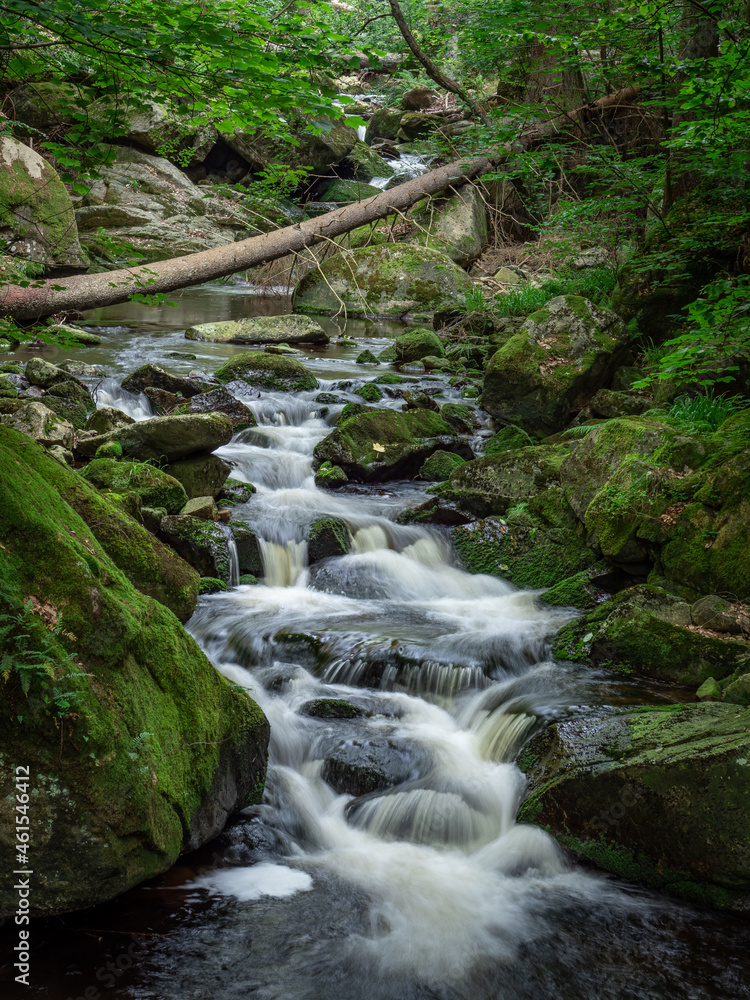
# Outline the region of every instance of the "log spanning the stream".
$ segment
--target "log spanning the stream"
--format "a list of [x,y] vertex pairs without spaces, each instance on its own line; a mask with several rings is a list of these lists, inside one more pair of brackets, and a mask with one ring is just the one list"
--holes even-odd
[[322,216],[266,234],[205,251],[144,265],[101,273],[46,280],[25,288],[8,283],[0,294],[0,314],[21,321],[35,321],[51,315],[102,307],[125,302],[133,295],[163,293],[213,280],[268,263],[285,255],[332,240],[360,226],[408,209],[421,199],[449,188],[458,188],[498,166],[506,157],[502,155],[466,161],[455,161],[367,199],[341,208]]

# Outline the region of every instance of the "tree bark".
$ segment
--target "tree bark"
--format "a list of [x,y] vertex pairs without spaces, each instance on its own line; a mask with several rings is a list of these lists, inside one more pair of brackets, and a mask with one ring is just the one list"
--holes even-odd
[[560,115],[551,121],[531,128],[521,136],[521,143],[527,149],[573,127],[579,128],[585,122],[587,117],[612,107],[628,104],[637,99],[643,88],[642,84],[623,88],[611,94],[605,96],[584,106]]
[[21,321],[36,321],[54,314],[90,309],[125,302],[134,294],[163,293],[213,280],[270,262],[280,257],[335,238],[365,224],[409,208],[423,197],[435,194],[447,187],[459,187],[500,164],[506,156],[504,152],[499,156],[453,162],[370,198],[341,208],[318,218],[217,248],[149,264],[97,274],[47,280],[26,288],[10,284],[0,291],[0,314]]
[[444,89],[455,94],[469,106],[485,125],[490,125],[490,119],[473,98],[453,79],[444,75],[441,71],[420,48],[413,35],[396,0],[389,0],[392,13],[402,35],[408,46],[417,59],[422,65],[431,79]]

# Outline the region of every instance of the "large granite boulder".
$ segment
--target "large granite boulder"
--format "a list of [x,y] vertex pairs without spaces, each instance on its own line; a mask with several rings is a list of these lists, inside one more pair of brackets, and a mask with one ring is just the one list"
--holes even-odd
[[336,314],[344,308],[350,317],[395,316],[429,320],[439,310],[465,301],[465,295],[474,288],[471,279],[448,256],[433,249],[397,244],[382,245],[351,250],[345,250],[325,260],[319,267],[309,272],[295,288],[292,302],[295,312],[310,314]]
[[55,276],[69,274],[84,270],[89,266],[89,261],[79,242],[73,206],[67,190],[54,168],[30,147],[6,135],[0,139],[0,236],[6,248],[4,252],[14,258],[44,265],[45,273]]
[[480,256],[489,241],[486,206],[478,190],[471,185],[466,185],[447,197],[431,198],[417,204],[409,214],[409,218],[418,228],[409,238],[407,242],[429,247],[445,254],[462,267],[466,267]]
[[750,827],[747,822],[750,800],[750,708],[711,703],[650,706],[557,723],[533,738],[518,758],[529,782],[529,795],[519,811],[520,822],[532,822],[552,832],[561,844],[578,857],[619,876],[696,901],[745,912],[750,906]]
[[[89,907],[112,898],[171,867],[182,852],[190,852],[217,834],[234,811],[261,799],[269,725],[245,691],[225,681],[168,609],[137,591],[63,494],[68,490],[106,503],[80,476],[58,464],[24,436],[0,426],[0,475],[4,488],[0,514],[0,570],[4,624],[12,626],[3,639],[11,664],[0,695],[0,740],[2,763],[7,774],[21,762],[29,771],[33,808],[29,811],[30,864],[38,874],[30,901],[32,914],[47,915]],[[0,857],[7,870],[15,868],[15,800],[5,797],[0,804]],[[23,648],[36,650],[48,666],[23,679],[15,663],[25,663]],[[0,892],[0,913],[10,917],[18,907],[18,895],[8,882]]]
[[302,363],[294,358],[269,354],[259,351],[252,351],[235,355],[222,364],[215,373],[216,378],[223,383],[236,383],[240,386],[257,387],[272,391],[295,392],[315,389],[318,382]]
[[99,490],[121,494],[132,492],[138,495],[143,506],[151,508],[163,508],[169,514],[179,513],[189,498],[180,482],[152,464],[131,462],[122,462],[104,458],[92,461],[81,470],[81,474],[85,479]]
[[623,323],[614,313],[596,306],[578,296],[566,295],[552,299],[546,306],[530,315],[519,330],[491,358],[485,373],[481,406],[502,423],[512,423],[537,436],[544,436],[560,431],[597,391],[609,384],[616,369],[621,365],[627,351],[628,333]]
[[60,446],[69,450],[73,447],[73,426],[39,401],[29,401],[17,406],[12,413],[0,414],[0,423],[12,428],[31,438],[43,446],[48,447]]

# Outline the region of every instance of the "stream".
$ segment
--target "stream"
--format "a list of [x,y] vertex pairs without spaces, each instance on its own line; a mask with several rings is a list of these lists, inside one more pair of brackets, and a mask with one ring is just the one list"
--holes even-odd
[[[262,540],[264,582],[203,598],[187,627],[219,670],[257,699],[271,723],[270,761],[264,801],[242,813],[220,837],[160,877],[95,910],[36,923],[33,985],[19,996],[135,1000],[520,1000],[553,997],[574,1000],[750,997],[750,927],[740,919],[664,897],[570,862],[544,830],[514,822],[525,780],[513,761],[524,741],[546,722],[601,706],[664,700],[670,693],[640,688],[601,672],[549,660],[548,642],[571,612],[548,607],[500,578],[464,573],[443,528],[398,525],[398,513],[422,500],[426,483],[399,482],[326,491],[314,487],[311,453],[341,407],[315,401],[320,391],[358,400],[339,381],[369,379],[379,372],[353,364],[359,350],[380,350],[402,329],[396,324],[347,324],[358,345],[305,350],[303,358],[320,382],[315,392],[240,397],[255,413],[259,427],[241,433],[218,454],[233,465],[232,476],[256,485],[254,498],[233,510],[233,522],[247,522]],[[182,333],[188,323],[289,309],[287,301],[252,298],[240,284],[187,290],[176,308],[127,305],[100,311],[86,321],[106,338],[100,348],[76,348],[64,356],[100,365],[117,380],[147,360],[181,373],[212,369],[242,348],[186,342]],[[350,554],[307,565],[309,523],[324,515],[344,520],[351,538]],[[389,781],[358,796],[334,791],[333,781],[374,764]],[[357,711],[353,718],[321,718],[307,713],[318,699],[346,700]],[[415,386],[463,403],[459,392],[437,376],[414,376]],[[120,396],[117,404],[146,419],[141,402]],[[116,382],[100,383],[100,405],[114,400]],[[491,430],[484,414],[473,442],[476,451]],[[401,408],[396,393],[379,404]],[[332,337],[345,329],[327,321]]]

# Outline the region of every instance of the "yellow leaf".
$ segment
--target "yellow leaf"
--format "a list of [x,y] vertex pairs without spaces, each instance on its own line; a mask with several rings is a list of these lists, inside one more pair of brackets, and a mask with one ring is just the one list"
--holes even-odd
[[373,443],[373,450],[377,453],[385,453],[386,447],[378,443]]

